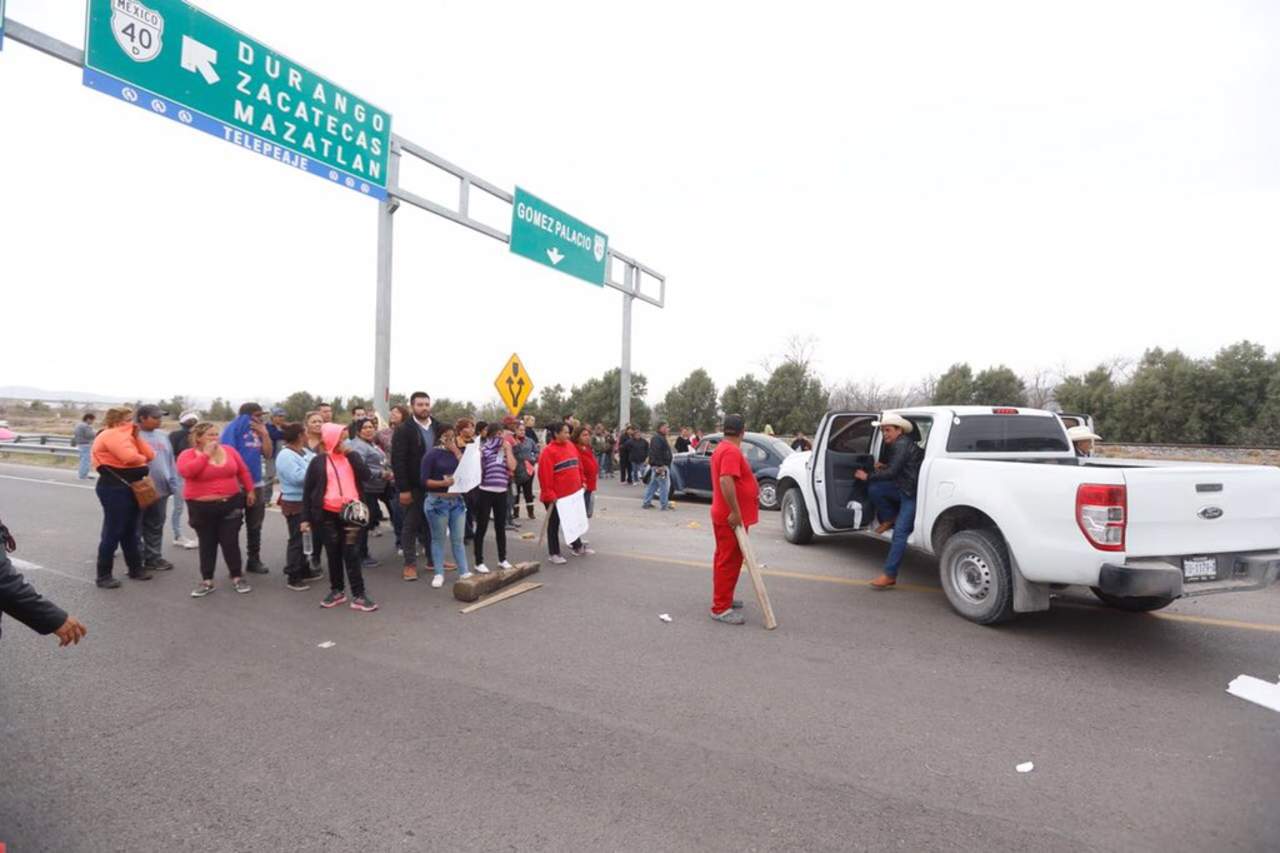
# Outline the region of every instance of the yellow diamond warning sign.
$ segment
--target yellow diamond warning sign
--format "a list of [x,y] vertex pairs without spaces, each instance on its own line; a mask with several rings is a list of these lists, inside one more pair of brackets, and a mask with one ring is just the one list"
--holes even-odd
[[513,353],[495,381],[495,387],[512,417],[518,415],[527,401],[534,387],[534,383],[527,373],[519,356]]

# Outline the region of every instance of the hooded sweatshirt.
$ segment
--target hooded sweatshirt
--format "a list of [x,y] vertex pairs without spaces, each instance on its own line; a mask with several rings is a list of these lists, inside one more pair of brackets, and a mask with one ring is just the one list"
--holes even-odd
[[326,452],[313,458],[308,467],[304,485],[302,520],[315,526],[326,521],[326,513],[338,513],[347,502],[361,499],[357,484],[368,479],[369,471],[363,460],[358,455],[339,455],[333,451],[346,437],[346,430],[342,425],[329,423],[322,427],[322,444]]
[[587,492],[596,492],[598,485],[598,479],[599,465],[593,447],[587,448],[578,445],[583,484]]
[[261,437],[251,429],[251,415],[245,414],[237,417],[225,427],[220,437],[221,443],[235,448],[248,468],[256,486],[263,485],[263,458]]
[[549,504],[563,497],[573,494],[582,488],[583,483],[582,478],[581,461],[577,446],[567,441],[562,443],[553,441],[541,453],[538,469],[541,501],[545,504]]

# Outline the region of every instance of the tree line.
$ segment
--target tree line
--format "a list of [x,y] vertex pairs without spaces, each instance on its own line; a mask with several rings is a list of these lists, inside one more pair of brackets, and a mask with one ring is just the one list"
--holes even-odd
[[[1223,348],[1210,358],[1193,359],[1178,350],[1148,349],[1138,361],[1114,360],[1079,374],[1041,369],[1022,376],[1004,364],[977,370],[963,362],[907,388],[866,380],[826,384],[812,366],[812,342],[791,339],[784,354],[719,389],[705,369],[695,368],[651,407],[646,401],[648,382],[643,373],[631,374],[632,423],[646,431],[661,421],[706,431],[716,430],[724,413],[742,413],[753,430],[770,426],[779,434],[811,433],[825,413],[832,409],[873,412],[916,405],[980,405],[1029,407],[1092,415],[1104,441],[1265,446],[1280,446],[1280,351],[1270,355],[1263,345],[1245,340]],[[561,383],[545,387],[522,410],[547,425],[570,413],[587,423],[615,426],[620,404],[620,371],[616,368],[566,389]],[[298,390],[276,403],[258,402],[283,407],[289,420],[299,420],[323,403],[331,405],[339,419],[353,407],[371,408],[371,400],[355,396],[343,399]],[[490,421],[502,418],[507,411],[496,398],[484,403],[437,397],[433,402],[435,417],[448,422],[464,415]],[[217,422],[235,418],[237,406],[217,397],[201,415]],[[194,407],[185,397],[176,396],[159,403],[174,415]],[[408,403],[405,394],[392,394],[391,405]],[[30,405],[33,411],[50,409],[39,401]]]

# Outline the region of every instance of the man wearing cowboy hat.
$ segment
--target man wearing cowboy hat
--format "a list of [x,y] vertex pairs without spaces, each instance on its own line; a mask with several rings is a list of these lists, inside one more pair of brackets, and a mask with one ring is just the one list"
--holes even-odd
[[1077,458],[1088,458],[1093,456],[1094,442],[1101,440],[1100,436],[1092,432],[1087,426],[1081,425],[1069,428],[1067,432],[1069,440],[1073,443]]
[[892,542],[882,576],[871,582],[871,587],[877,591],[895,586],[897,572],[905,554],[908,538],[914,526],[917,484],[922,455],[919,447],[912,439],[903,437],[914,432],[913,423],[900,415],[888,411],[876,424],[880,429],[884,443],[891,449],[888,465],[877,464],[874,474],[861,469],[854,472],[855,479],[868,482],[868,492],[880,523],[875,532],[882,534],[893,529]]

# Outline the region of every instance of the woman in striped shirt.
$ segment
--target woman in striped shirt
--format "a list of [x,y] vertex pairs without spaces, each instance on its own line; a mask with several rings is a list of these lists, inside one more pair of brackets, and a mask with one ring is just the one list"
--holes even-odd
[[474,544],[476,571],[482,574],[490,572],[483,558],[484,540],[491,519],[494,527],[500,568],[512,568],[507,559],[506,524],[508,517],[508,502],[510,482],[516,468],[516,460],[510,445],[505,439],[503,423],[495,422],[487,426],[481,446],[482,481],[475,493],[474,511],[476,524]]

